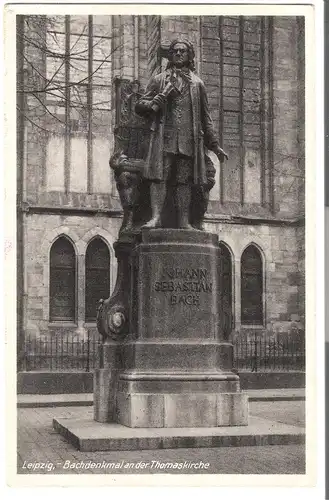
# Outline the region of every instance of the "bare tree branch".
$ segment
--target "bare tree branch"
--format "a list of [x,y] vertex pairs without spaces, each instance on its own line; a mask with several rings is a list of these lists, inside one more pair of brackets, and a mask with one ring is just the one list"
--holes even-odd
[[[122,47],[118,46],[109,54],[105,57],[105,58],[91,74],[77,82],[72,83],[68,83],[67,85],[60,86],[47,89],[47,91],[54,91],[68,88],[74,86],[79,85],[86,81],[96,73],[109,59],[114,53],[114,52],[120,48]],[[45,87],[44,89],[34,90],[20,90],[17,92],[25,94],[38,93],[42,93],[46,91]]]
[[33,97],[35,97],[41,105],[46,111],[48,113],[59,122],[62,124],[65,124],[65,122],[64,122],[58,118],[55,114],[52,113],[49,109],[42,101],[38,96],[33,94]]
[[26,62],[32,67],[33,71],[35,71],[40,77],[46,81],[47,81],[47,79],[44,75],[43,76],[40,72],[34,65],[25,55],[24,53],[23,56],[23,57]]
[[[18,34],[17,36],[23,39],[24,41],[32,46],[37,49],[55,58],[63,59],[63,58],[67,57],[65,53],[63,52],[55,52],[46,47],[47,46],[43,47],[39,45],[33,40],[24,35]],[[74,53],[70,53],[70,57],[74,57],[85,53],[88,52],[88,48],[85,49]],[[94,47],[95,47],[101,43],[101,39],[100,39],[95,43]],[[107,38],[111,40],[111,37]]]
[[[48,86],[49,86],[54,79],[55,77],[64,65],[65,64],[65,60],[64,58],[61,64],[57,70],[55,72],[51,78],[48,82],[45,87],[46,90]],[[80,39],[81,35],[82,37],[82,32],[80,35],[80,36],[73,45],[70,50],[71,53],[71,51],[76,45]],[[83,33],[84,32],[86,28],[86,24],[83,29]]]
[[16,106],[16,109],[20,112],[24,114],[24,118],[31,123],[31,124],[44,132],[49,133],[56,133],[55,131],[51,131],[44,128],[37,124],[27,116],[26,115],[21,109],[19,106]]

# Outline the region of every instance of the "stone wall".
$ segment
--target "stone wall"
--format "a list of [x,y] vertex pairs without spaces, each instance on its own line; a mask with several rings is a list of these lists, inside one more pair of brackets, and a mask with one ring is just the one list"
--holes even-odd
[[279,216],[290,216],[294,214],[299,215],[303,207],[299,194],[299,185],[304,174],[301,162],[304,158],[303,144],[299,144],[301,122],[305,121],[300,115],[299,107],[303,99],[304,93],[303,81],[299,81],[299,44],[300,32],[295,18],[284,17],[274,17],[273,22],[273,64],[273,149],[274,203],[275,213]]
[[[299,265],[299,249],[296,235],[302,233],[302,228],[270,225],[256,225],[258,226],[221,223],[207,223],[206,228],[210,231],[217,233],[220,241],[226,244],[230,251],[232,258],[234,335],[249,336],[256,333],[276,336],[276,338],[292,336],[294,338],[298,331],[303,331],[303,308],[300,303],[303,286],[303,271]],[[244,250],[249,244],[255,244],[261,252],[263,263],[264,318],[264,326],[250,327],[241,324],[241,257]]]
[[[111,292],[114,286],[116,277],[116,262],[113,245],[116,240],[121,221],[117,218],[109,218],[105,216],[79,216],[43,215],[35,214],[26,216],[24,256],[25,264],[25,287],[24,294],[25,300],[24,329],[27,336],[37,336],[53,332],[74,333],[84,336],[87,332],[85,321],[85,256],[88,243],[96,236],[102,237],[109,249],[111,261],[110,266]],[[49,261],[50,249],[54,241],[61,235],[67,236],[74,246],[77,262],[77,280],[76,289],[77,319],[76,324],[49,323]]]

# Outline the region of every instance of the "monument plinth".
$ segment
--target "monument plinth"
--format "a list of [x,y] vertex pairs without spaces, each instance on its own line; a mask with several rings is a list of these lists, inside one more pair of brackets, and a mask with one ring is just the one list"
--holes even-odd
[[[96,402],[103,398],[103,404],[95,406],[95,420],[104,421],[104,413],[111,420],[129,427],[210,427],[248,424],[247,396],[240,392],[238,376],[232,372],[233,358],[233,345],[224,341],[221,328],[220,253],[217,236],[208,232],[173,229],[143,229],[141,242],[132,250],[130,262],[130,315],[129,334],[120,346],[105,345],[104,358],[107,365],[102,369],[109,389],[104,391],[105,380],[100,384],[100,370],[95,374],[95,390],[99,392]],[[120,350],[120,358],[113,353]],[[106,411],[106,404],[112,408]],[[105,409],[101,415],[99,408]],[[111,355],[105,354],[110,349]]]

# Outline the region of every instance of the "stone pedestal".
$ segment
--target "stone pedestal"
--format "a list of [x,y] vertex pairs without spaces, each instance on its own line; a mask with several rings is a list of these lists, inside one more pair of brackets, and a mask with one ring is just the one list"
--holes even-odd
[[94,420],[105,423],[108,422],[116,422],[117,418],[116,403],[117,396],[118,376],[120,372],[121,364],[121,345],[117,342],[111,341],[107,341],[102,344],[99,354],[102,367],[94,370],[94,396],[93,400],[94,414]]
[[[116,400],[116,422],[129,427],[208,427],[242,425],[248,425],[248,397],[240,392],[238,376],[232,372],[233,356],[233,346],[223,340],[220,324],[220,259],[217,235],[198,231],[167,229],[142,231],[142,242],[133,250],[131,266],[130,334],[121,346],[121,367],[117,373]],[[103,379],[110,376],[104,371]]]

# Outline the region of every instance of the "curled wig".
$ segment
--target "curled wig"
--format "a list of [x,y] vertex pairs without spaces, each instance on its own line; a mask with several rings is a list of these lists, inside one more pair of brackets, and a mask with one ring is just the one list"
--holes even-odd
[[192,43],[185,39],[174,39],[170,44],[168,51],[168,60],[167,69],[171,68],[173,65],[172,59],[173,57],[173,51],[174,47],[177,43],[181,43],[185,44],[188,50],[188,62],[187,66],[191,71],[195,71],[195,55],[194,48]]

